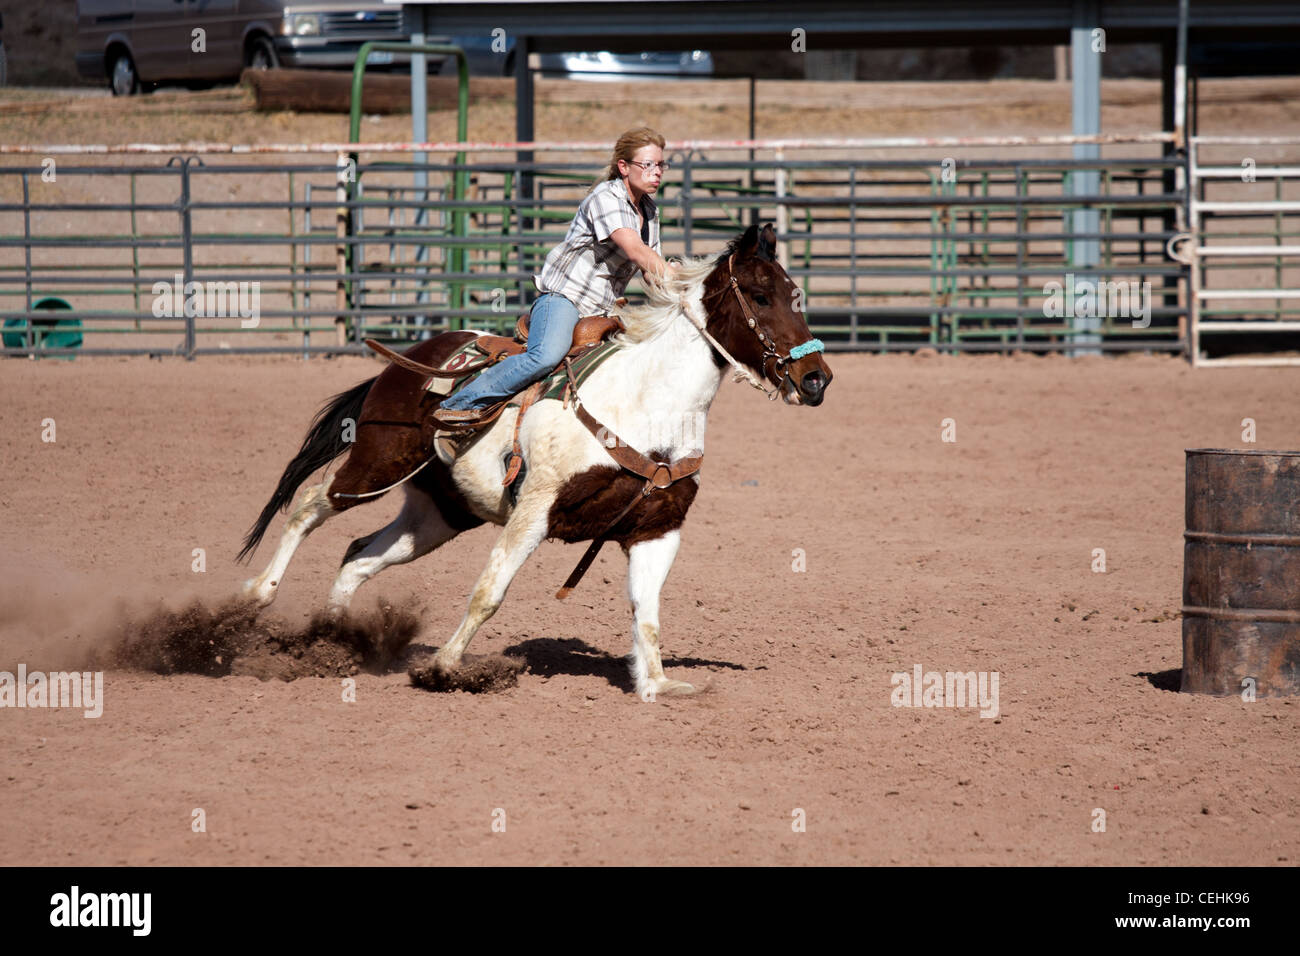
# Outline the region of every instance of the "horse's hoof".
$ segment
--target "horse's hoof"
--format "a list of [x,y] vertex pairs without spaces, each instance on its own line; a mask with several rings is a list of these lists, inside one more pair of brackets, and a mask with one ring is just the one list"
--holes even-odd
[[519,672],[523,669],[523,661],[498,655],[490,655],[480,658],[473,658],[455,665],[450,665],[435,658],[427,665],[410,668],[409,674],[413,685],[435,691],[466,691],[472,693],[503,690],[516,686]]
[[449,675],[456,672],[460,666],[460,661],[444,658],[439,654],[435,654],[427,666],[432,670],[437,673],[445,675]]
[[651,702],[660,696],[689,696],[698,693],[699,689],[688,682],[664,678],[658,681],[648,682],[637,691],[642,700]]
[[698,689],[691,683],[684,681],[670,679],[665,681],[659,693],[665,696],[689,696],[698,692]]
[[274,601],[276,592],[275,587],[264,587],[259,585],[257,578],[245,582],[241,592],[243,598],[255,604],[259,610],[267,607]]

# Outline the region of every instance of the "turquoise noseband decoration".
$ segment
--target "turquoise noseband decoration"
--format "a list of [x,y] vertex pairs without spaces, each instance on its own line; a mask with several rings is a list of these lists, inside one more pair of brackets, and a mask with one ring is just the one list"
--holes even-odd
[[791,349],[789,353],[789,359],[792,361],[800,359],[810,354],[817,352],[824,352],[825,348],[824,344],[821,340],[814,338]]

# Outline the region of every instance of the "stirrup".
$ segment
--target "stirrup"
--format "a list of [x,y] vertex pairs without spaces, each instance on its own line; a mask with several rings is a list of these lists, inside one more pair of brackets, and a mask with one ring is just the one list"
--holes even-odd
[[433,446],[435,455],[442,464],[448,467],[452,466],[457,459],[459,444],[454,435],[444,431],[436,431],[433,440]]
[[444,411],[453,412],[474,411],[475,417],[468,421],[445,422],[440,417],[441,407],[434,409],[429,415],[437,426],[432,443],[435,454],[442,463],[449,466],[456,460],[465,444],[474,441],[497,421],[508,405],[511,399],[507,398],[477,410],[461,410],[449,409]]
[[491,409],[446,409],[439,407],[433,411],[432,418],[441,426],[450,430],[473,427],[481,423]]
[[[445,430],[456,432],[470,432],[478,430],[495,422],[511,399],[506,397],[481,409],[444,409],[440,406],[432,411],[431,417],[436,424]],[[444,414],[452,417],[443,418]]]

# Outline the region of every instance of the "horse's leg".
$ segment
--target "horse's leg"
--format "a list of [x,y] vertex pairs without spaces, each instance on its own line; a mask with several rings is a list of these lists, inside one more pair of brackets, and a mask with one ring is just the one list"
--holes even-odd
[[274,600],[279,585],[297,548],[308,535],[336,512],[328,500],[328,492],[334,479],[333,475],[320,484],[308,487],[300,497],[297,506],[285,526],[279,546],[272,560],[262,574],[246,582],[243,589],[244,595],[256,601],[259,607],[266,607]]
[[530,500],[522,495],[498,539],[487,564],[475,585],[466,614],[454,635],[435,655],[434,666],[448,671],[459,665],[463,653],[476,632],[498,609],[514,576],[527,558],[543,540],[547,532],[550,498],[535,496]]
[[457,535],[459,531],[448,524],[432,498],[422,490],[407,485],[405,502],[398,516],[383,529],[355,540],[348,549],[329,596],[329,609],[337,614],[348,607],[357,589],[364,583],[391,565],[410,562],[430,552]]
[[628,591],[634,614],[633,643],[630,666],[637,694],[649,702],[657,695],[689,694],[695,691],[694,686],[684,681],[670,679],[665,676],[662,664],[660,648],[659,608],[660,592],[679,549],[680,531],[674,530],[661,537],[633,544],[628,551]]

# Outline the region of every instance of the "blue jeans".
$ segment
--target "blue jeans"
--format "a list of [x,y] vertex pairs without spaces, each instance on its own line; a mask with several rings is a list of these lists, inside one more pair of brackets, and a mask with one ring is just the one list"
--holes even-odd
[[530,312],[527,352],[507,358],[482,372],[478,377],[443,401],[440,407],[458,410],[483,408],[501,399],[511,397],[547,375],[559,365],[571,346],[574,329],[580,317],[576,306],[562,295],[546,292],[535,301]]

